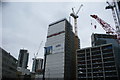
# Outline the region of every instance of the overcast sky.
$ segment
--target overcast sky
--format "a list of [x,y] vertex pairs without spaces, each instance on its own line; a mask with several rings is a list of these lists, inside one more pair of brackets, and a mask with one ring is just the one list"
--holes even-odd
[[[46,40],[48,25],[53,22],[57,21],[61,19],[66,18],[69,20],[69,15],[72,11],[71,8],[74,7],[76,12],[77,10],[82,3],[83,5],[78,15],[79,16],[78,23],[78,35],[80,39],[81,48],[90,47],[91,45],[91,34],[94,33],[105,33],[105,32],[99,24],[95,20],[90,17],[91,14],[96,14],[105,21],[109,23],[110,25],[114,27],[114,23],[112,15],[111,10],[105,10],[105,6],[107,6],[107,5],[104,0],[103,2],[6,2],[2,3],[2,11],[0,11],[0,14],[2,14],[2,16],[0,16],[2,20],[0,21],[2,25],[2,27],[0,27],[0,31],[2,31],[2,36],[0,33],[0,37],[2,37],[2,44],[0,41],[0,46],[8,52],[10,52],[14,57],[18,59],[19,51],[22,48],[27,49],[29,52],[29,70],[32,66],[32,59],[34,56],[33,54],[37,52],[39,45],[42,42],[40,41],[44,41],[40,50],[39,53],[38,57],[42,57],[43,59],[44,51],[44,47]],[[95,28],[91,25],[91,20],[92,22],[92,23],[97,25],[97,29],[93,29]],[[73,24],[73,18],[71,18],[71,24]]]

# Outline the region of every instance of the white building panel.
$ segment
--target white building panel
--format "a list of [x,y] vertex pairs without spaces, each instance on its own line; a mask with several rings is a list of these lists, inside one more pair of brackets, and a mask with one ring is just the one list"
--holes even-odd
[[48,31],[48,35],[49,35],[60,32],[61,31],[65,31],[65,21],[61,21],[63,22],[60,22],[56,24],[49,26]]
[[65,33],[61,33],[61,34],[47,38],[46,46],[53,45],[51,44],[56,44],[57,42],[61,42],[65,41]]
[[64,53],[61,53],[57,54],[51,54],[47,56],[46,65],[45,77],[48,78],[63,78],[64,73],[63,75],[64,71]]
[[64,45],[65,37],[65,33],[62,33],[62,34],[48,38],[46,43],[46,47],[52,46],[53,48],[52,54],[53,53],[54,54],[55,53],[59,53],[64,52]]

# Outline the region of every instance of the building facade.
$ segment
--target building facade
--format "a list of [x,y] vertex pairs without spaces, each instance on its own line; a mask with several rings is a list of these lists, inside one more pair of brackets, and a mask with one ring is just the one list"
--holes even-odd
[[91,43],[92,41],[92,46],[96,46],[100,45],[107,44],[111,43],[113,47],[115,58],[115,60],[117,67],[119,78],[120,80],[120,44],[118,44],[117,36],[115,35],[101,34],[92,34],[91,39],[92,39]]
[[81,49],[77,50],[77,70],[78,70],[77,74],[78,80],[112,80],[110,79],[115,80],[119,80],[118,75],[118,71],[115,59],[116,58],[114,50],[112,44],[105,44],[103,45],[102,45],[91,47]]
[[28,60],[29,56],[28,50],[22,49],[20,49],[18,60],[18,67],[19,67],[27,69]]
[[37,59],[33,58],[33,64],[32,71],[33,73],[41,71],[43,68],[42,69],[43,63],[43,59],[41,58],[35,58]]
[[66,80],[75,80],[76,76],[76,49],[80,48],[79,47],[79,40],[77,36],[76,37],[74,33],[73,33],[71,24],[65,19],[62,19],[62,20],[55,22],[49,25],[47,37],[47,41],[45,45],[45,52],[46,56],[45,63],[45,78],[48,79],[54,79],[52,78],[59,80],[59,79]]
[[0,48],[0,54],[2,54],[2,56],[0,56],[2,60],[2,69],[1,67],[2,71],[2,79],[0,80],[14,79],[18,78],[17,77],[17,59],[12,56],[11,54],[4,50],[5,49]]
[[104,44],[112,43],[114,46],[118,47],[118,45],[117,36],[115,35],[102,34],[98,34],[94,33],[96,34],[93,33],[91,36],[91,42],[92,46],[96,46]]
[[20,77],[21,79],[21,77],[24,78],[24,75],[29,75],[30,74],[30,70],[26,68],[28,67],[27,64],[28,66],[28,61],[29,55],[28,50],[22,49],[21,48],[19,53],[18,60],[18,64],[17,68],[18,74]]

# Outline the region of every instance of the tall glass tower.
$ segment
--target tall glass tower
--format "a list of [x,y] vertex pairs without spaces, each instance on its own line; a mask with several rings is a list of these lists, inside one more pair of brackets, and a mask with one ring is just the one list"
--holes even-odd
[[27,69],[28,60],[29,56],[28,50],[22,49],[20,49],[18,60],[18,67],[20,67],[26,69]]

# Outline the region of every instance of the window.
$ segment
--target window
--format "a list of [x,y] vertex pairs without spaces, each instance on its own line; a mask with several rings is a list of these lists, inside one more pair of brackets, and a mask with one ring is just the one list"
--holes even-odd
[[48,46],[50,47],[45,47],[45,54],[52,54],[52,49],[53,51],[52,46]]
[[56,47],[60,47],[62,45],[59,44],[57,45],[56,46]]

